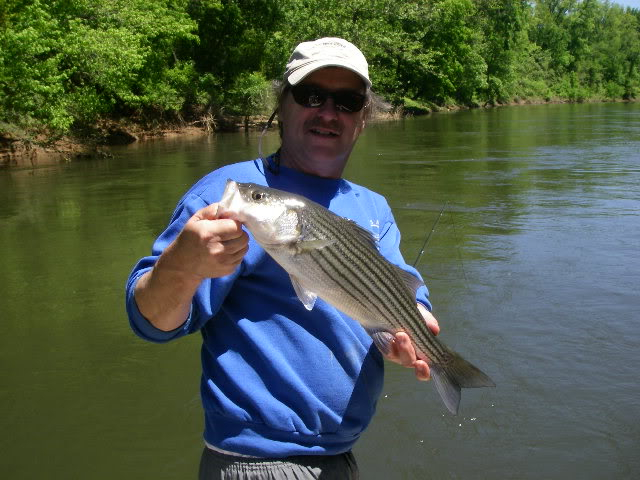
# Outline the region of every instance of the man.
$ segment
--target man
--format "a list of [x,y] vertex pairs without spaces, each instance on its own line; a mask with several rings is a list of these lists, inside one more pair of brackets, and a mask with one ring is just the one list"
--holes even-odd
[[[383,358],[359,324],[321,300],[308,312],[295,294],[288,276],[234,220],[217,218],[217,204],[227,179],[261,184],[301,194],[362,225],[376,236],[381,253],[389,260],[416,275],[417,271],[406,265],[399,251],[400,235],[386,201],[380,195],[340,178],[353,146],[365,126],[371,87],[366,59],[354,45],[342,39],[326,38],[297,45],[287,65],[278,109],[282,142],[280,150],[266,159],[229,165],[207,175],[193,186],[181,200],[166,231],[155,242],[152,256],[143,258],[134,268],[127,285],[127,309],[133,330],[143,338],[161,343],[197,331],[202,331],[202,397],[205,414],[205,445],[200,468],[200,478],[317,478],[356,479],[359,472],[350,449],[371,420],[382,386]],[[389,359],[413,369],[420,380],[429,379],[429,367],[417,357],[407,334],[397,333]],[[440,329],[429,312],[426,286],[418,290],[418,306],[434,334]]]

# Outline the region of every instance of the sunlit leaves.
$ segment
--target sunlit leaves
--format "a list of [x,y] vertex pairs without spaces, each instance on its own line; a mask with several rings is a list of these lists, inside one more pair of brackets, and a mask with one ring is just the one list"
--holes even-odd
[[178,59],[175,50],[180,42],[196,42],[195,24],[182,9],[175,9],[175,2],[140,0],[113,0],[109,2],[94,0],[78,0],[43,2],[35,0],[21,10],[14,11],[4,31],[0,31],[0,120],[29,127],[44,127],[56,131],[65,131],[75,122],[92,122],[100,115],[124,108],[141,110],[152,108],[159,110],[178,111],[183,107],[186,96],[185,85],[191,85],[196,75],[189,62]]
[[280,78],[291,50],[300,42],[326,36],[342,36],[359,46],[367,57],[375,90],[393,104],[424,108],[449,104],[474,105],[528,98],[582,100],[588,98],[635,98],[640,92],[640,12],[600,0],[123,0],[0,0],[0,125],[10,124],[29,131],[66,132],[73,126],[86,126],[107,116],[133,116],[138,118],[177,117],[186,111],[246,115],[265,111],[272,100],[270,82]]

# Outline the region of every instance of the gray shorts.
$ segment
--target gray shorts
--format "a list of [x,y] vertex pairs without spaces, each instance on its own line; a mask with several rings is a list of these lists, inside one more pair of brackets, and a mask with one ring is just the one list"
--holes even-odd
[[348,452],[339,455],[321,456],[310,455],[281,458],[248,458],[235,456],[217,452],[205,447],[201,458],[199,474],[199,480],[305,480],[309,479],[330,480],[355,480],[359,479],[357,463],[352,453]]

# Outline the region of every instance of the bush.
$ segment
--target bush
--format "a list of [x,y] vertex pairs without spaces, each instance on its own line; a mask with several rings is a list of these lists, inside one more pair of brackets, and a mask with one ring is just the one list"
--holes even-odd
[[610,81],[605,84],[604,89],[606,99],[614,100],[623,98],[625,95],[625,87],[614,82]]
[[403,100],[403,111],[405,114],[416,115],[423,115],[431,113],[431,109],[426,105],[417,101],[404,97]]

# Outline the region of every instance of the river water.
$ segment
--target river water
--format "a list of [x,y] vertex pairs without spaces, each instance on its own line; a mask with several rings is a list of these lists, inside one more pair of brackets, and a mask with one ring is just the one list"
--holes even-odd
[[[626,479],[640,476],[640,374],[640,104],[525,106],[461,112],[369,125],[354,151],[346,176],[387,196],[403,235],[403,253],[413,263],[426,237],[433,230],[418,266],[429,286],[443,340],[491,375],[498,388],[464,391],[459,416],[448,415],[432,385],[416,382],[410,371],[388,364],[384,390],[374,421],[355,449],[363,479]],[[153,345],[137,339],[129,329],[123,306],[124,281],[136,260],[147,253],[182,193],[200,176],[218,166],[256,156],[258,133],[157,141],[114,149],[113,156],[44,167],[0,170],[0,320],[2,324],[0,390],[0,470],[5,479],[195,479],[201,447],[202,414],[199,397],[199,335],[166,345]],[[277,134],[269,133],[264,144],[269,152],[278,145]]]

